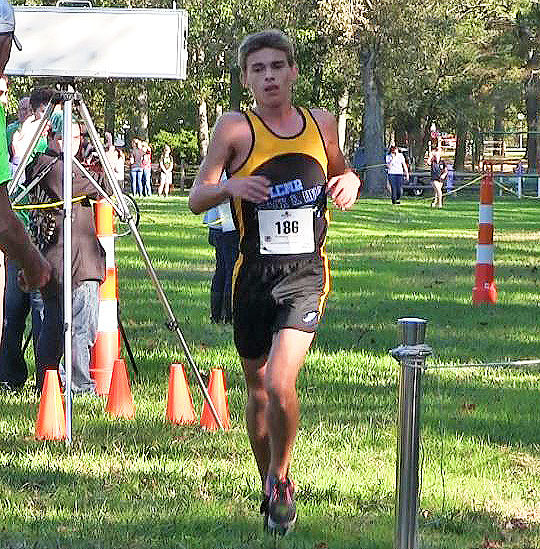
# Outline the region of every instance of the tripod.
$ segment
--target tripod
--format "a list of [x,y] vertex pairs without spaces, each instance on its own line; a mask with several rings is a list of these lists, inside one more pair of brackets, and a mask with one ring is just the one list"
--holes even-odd
[[[64,336],[64,363],[66,374],[66,388],[65,394],[66,410],[66,431],[68,443],[72,441],[72,405],[71,382],[72,371],[71,348],[72,317],[71,248],[72,198],[72,172],[74,163],[82,170],[102,196],[111,204],[123,223],[127,223],[134,238],[158,297],[168,317],[166,327],[177,335],[187,360],[196,378],[203,396],[218,426],[224,428],[205,386],[201,375],[192,357],[182,332],[154,269],[146,249],[119,185],[89,112],[79,92],[74,91],[73,83],[63,82],[61,91],[54,96],[48,104],[44,115],[21,160],[20,164],[8,189],[11,194],[17,186],[29,158],[46,125],[50,121],[55,105],[63,103],[63,156],[64,160],[63,173],[64,246],[63,255],[64,268],[63,272]],[[104,171],[105,178],[113,192],[116,202],[112,201],[105,191],[74,157],[72,147],[72,118],[74,107],[87,129],[91,143],[94,147]],[[20,201],[38,181],[33,182],[16,197],[15,201]]]

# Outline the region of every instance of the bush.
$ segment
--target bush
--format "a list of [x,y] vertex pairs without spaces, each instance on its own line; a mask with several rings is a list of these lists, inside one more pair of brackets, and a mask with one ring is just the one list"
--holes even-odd
[[179,164],[182,160],[188,164],[199,164],[199,153],[196,133],[191,130],[186,130],[182,129],[177,133],[173,133],[163,130],[154,135],[151,144],[153,152],[153,162],[159,162],[162,153],[165,145],[169,145],[175,164]]

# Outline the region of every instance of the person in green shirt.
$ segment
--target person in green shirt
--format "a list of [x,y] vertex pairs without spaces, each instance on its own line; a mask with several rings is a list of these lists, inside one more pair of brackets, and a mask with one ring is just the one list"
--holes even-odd
[[[7,185],[11,178],[11,172],[7,147],[6,130],[6,115],[4,106],[0,104],[0,248],[9,258],[17,261],[22,269],[20,284],[26,290],[42,288],[49,282],[51,274],[51,266],[31,241],[22,223],[13,212],[7,190]],[[13,41],[19,48],[20,44],[15,37],[15,20],[12,6],[4,0],[0,0],[0,74],[2,74],[9,59]]]

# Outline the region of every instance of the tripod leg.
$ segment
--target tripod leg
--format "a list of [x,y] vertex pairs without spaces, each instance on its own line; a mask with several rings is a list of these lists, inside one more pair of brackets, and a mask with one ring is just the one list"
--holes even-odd
[[223,430],[223,425],[219,417],[199,371],[192,357],[184,337],[160,282],[157,276],[137,228],[125,201],[124,196],[115,177],[101,141],[86,106],[83,101],[79,98],[78,106],[81,117],[85,123],[91,140],[103,165],[106,176],[120,206],[124,211],[125,218],[135,239],[137,246],[146,266],[147,271],[155,288],[158,297],[167,314],[169,320],[166,324],[168,328],[176,333],[188,362],[196,378],[203,397],[208,405],[215,420],[219,427]]
[[118,310],[117,317],[118,325],[122,339],[124,342],[134,373],[138,376],[138,370],[130,344],[121,321],[118,308],[116,309]]

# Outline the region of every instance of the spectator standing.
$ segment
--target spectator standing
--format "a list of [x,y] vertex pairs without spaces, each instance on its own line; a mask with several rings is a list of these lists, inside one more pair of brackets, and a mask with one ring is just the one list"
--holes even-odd
[[108,159],[120,189],[123,191],[125,163],[125,156],[123,152],[113,144],[113,139],[110,132],[105,132],[105,153]]
[[169,192],[172,182],[172,176],[174,164],[173,159],[171,155],[171,150],[169,146],[165,144],[160,160],[160,185],[158,189],[158,195],[166,194],[164,196],[169,196]]
[[12,167],[12,173],[14,174],[19,163],[14,164],[12,145],[11,146],[14,133],[20,128],[23,123],[32,113],[30,103],[30,99],[27,95],[19,100],[18,107],[17,120],[8,125],[6,130],[6,134],[8,145],[8,150]]
[[138,139],[132,139],[132,147],[130,153],[130,165],[131,187],[131,193],[135,196],[142,196],[142,181],[143,169],[142,165],[143,153],[140,140]]
[[239,239],[239,234],[234,225],[229,202],[227,201],[207,211],[204,217],[204,222],[209,226],[209,244],[215,248],[215,254],[216,264],[211,286],[210,304],[211,308],[211,323],[232,323],[232,277],[235,263],[238,257]]
[[[4,299],[4,317],[2,337],[2,342],[0,348],[0,379],[6,389],[16,390],[22,388],[28,377],[28,371],[22,347],[27,315],[31,310],[34,356],[37,356],[37,345],[43,317],[43,301],[39,290],[34,290],[28,293],[21,290],[17,281],[18,267],[15,261],[8,260],[7,265],[6,287]],[[8,141],[8,145],[14,152],[12,167],[15,171],[22,157],[27,150],[22,148],[29,145],[42,118],[46,107],[55,91],[49,88],[37,88],[32,91],[29,101],[30,112],[22,124],[12,135],[16,140],[15,146]],[[36,154],[45,151],[47,147],[47,140],[41,135],[29,160]],[[17,215],[26,228],[29,222],[27,212],[23,210],[17,210]],[[24,182],[24,176],[21,181]]]
[[403,154],[399,152],[397,146],[393,145],[390,149],[389,153],[386,158],[386,162],[388,170],[388,177],[391,189],[391,196],[392,204],[400,204],[400,199],[402,195],[402,188],[403,180],[409,180],[409,175],[408,168]]
[[434,197],[430,207],[442,208],[442,191],[443,185],[448,173],[446,164],[441,156],[441,149],[439,145],[433,149],[430,157],[431,179],[431,183],[434,190]]
[[[94,392],[95,386],[89,372],[90,350],[96,340],[99,296],[98,291],[105,274],[105,253],[96,236],[93,207],[87,199],[73,201],[72,220],[72,389],[75,393]],[[45,255],[52,265],[53,273],[50,290],[44,297],[44,317],[38,343],[37,364],[37,389],[41,390],[46,368],[58,368],[63,353],[64,335],[63,306],[63,211],[60,206],[47,209],[35,210],[31,222],[31,229]],[[61,201],[63,194],[62,115],[53,118],[49,134],[47,150],[36,158],[27,168],[27,179],[31,179],[48,167],[52,166],[36,187],[35,198],[40,203]],[[94,187],[75,164],[73,170],[73,194],[77,197],[96,193]],[[77,153],[81,144],[80,126],[73,123],[73,154]]]
[[152,196],[151,183],[151,167],[152,161],[151,152],[151,148],[149,144],[144,141],[142,147],[143,155],[142,159],[143,181],[143,196]]

